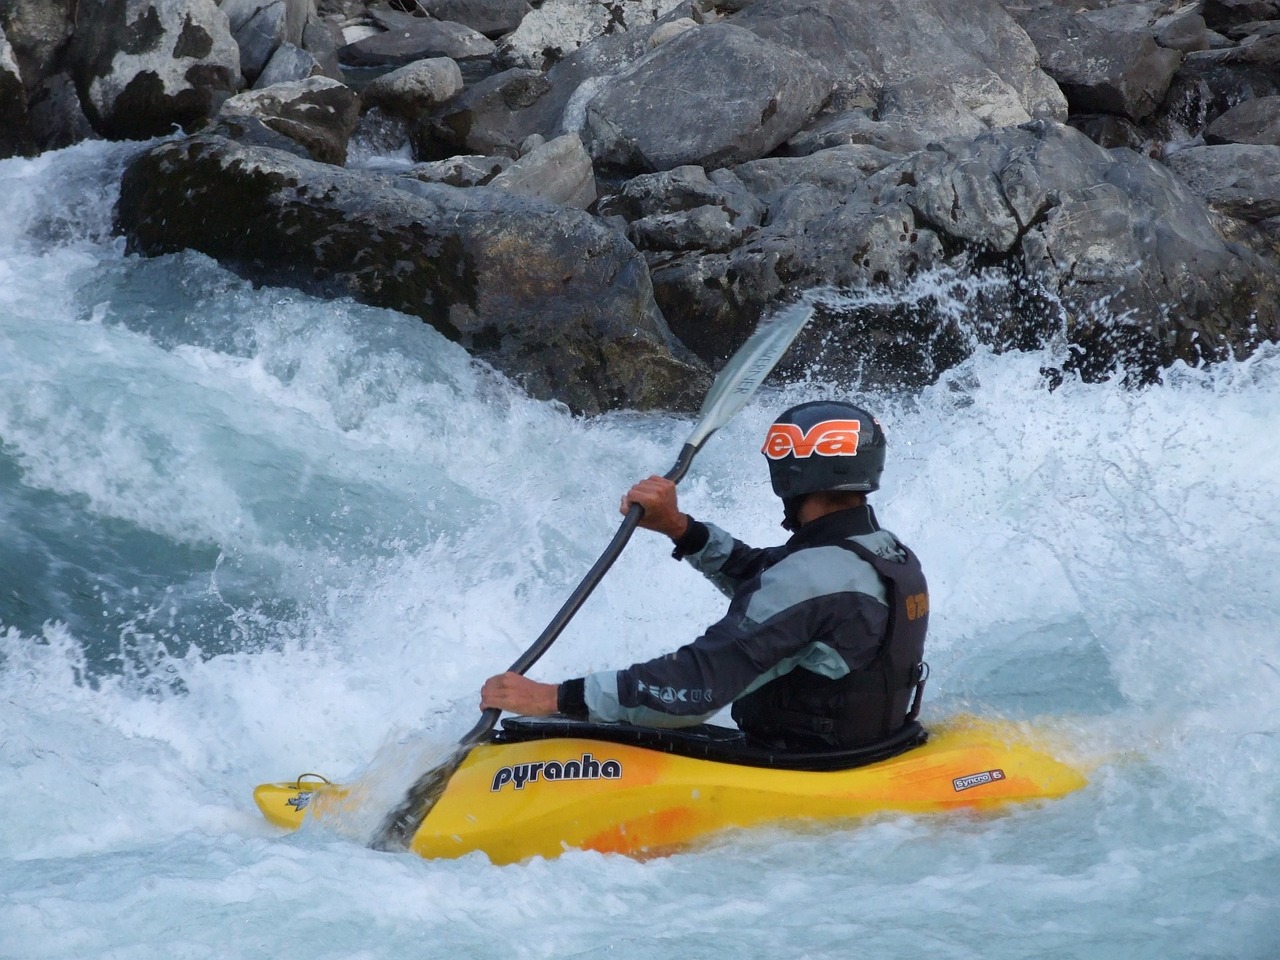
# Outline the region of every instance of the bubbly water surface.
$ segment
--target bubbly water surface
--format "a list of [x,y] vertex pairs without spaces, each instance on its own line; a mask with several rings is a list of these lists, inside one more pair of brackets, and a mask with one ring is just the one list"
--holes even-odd
[[[882,416],[893,450],[877,513],[924,558],[934,594],[927,720],[966,711],[1033,721],[1090,771],[1090,786],[1060,801],[992,816],[880,817],[856,826],[750,830],[649,862],[580,852],[498,868],[479,855],[442,863],[370,851],[356,837],[310,829],[285,837],[258,818],[251,787],[309,770],[378,782],[386,800],[474,723],[478,686],[530,644],[613,533],[619,494],[634,478],[667,470],[691,423],[666,416],[623,414],[585,420],[531,399],[412,317],[245,284],[199,254],[130,258],[110,231],[115,182],[133,147],[90,145],[0,165],[0,887],[2,958],[806,957],[811,958],[1259,958],[1280,957],[1280,484],[1280,353],[1210,370],[1178,369],[1151,390],[1068,382],[1050,393],[1039,372],[1055,355],[982,353],[916,397],[862,396]],[[546,680],[627,663],[673,647],[720,613],[722,600],[655,537],[641,534],[533,674]],[[681,489],[686,508],[762,545],[783,537],[757,447],[773,411],[829,392],[818,382],[762,393],[707,445]]]

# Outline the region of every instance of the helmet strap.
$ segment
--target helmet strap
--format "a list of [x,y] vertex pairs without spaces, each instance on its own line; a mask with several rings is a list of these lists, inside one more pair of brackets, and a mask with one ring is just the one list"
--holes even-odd
[[799,530],[802,524],[799,518],[799,512],[808,494],[806,494],[783,498],[784,516],[781,525],[787,532],[794,533]]

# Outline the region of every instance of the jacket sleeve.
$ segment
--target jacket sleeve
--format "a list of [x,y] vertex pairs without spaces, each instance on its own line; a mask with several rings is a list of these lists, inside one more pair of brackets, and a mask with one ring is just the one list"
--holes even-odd
[[694,520],[690,523],[702,529],[694,532],[694,539],[702,541],[701,532],[705,531],[706,536],[700,549],[683,555],[686,560],[728,596],[733,597],[744,584],[761,574],[766,569],[779,561],[786,553],[786,547],[752,548],[713,524]]

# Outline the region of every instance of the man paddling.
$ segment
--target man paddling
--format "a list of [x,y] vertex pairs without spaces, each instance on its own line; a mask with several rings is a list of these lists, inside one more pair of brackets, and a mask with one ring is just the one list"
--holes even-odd
[[794,535],[784,546],[752,549],[714,525],[696,520],[679,510],[675,484],[657,476],[638,482],[622,499],[623,514],[635,503],[645,508],[640,525],[674,540],[673,557],[686,559],[732,599],[727,614],[694,641],[669,654],[619,670],[601,672],[555,684],[539,683],[514,672],[493,676],[481,688],[481,706],[530,715],[558,714],[601,722],[625,722],[658,727],[694,726],[732,703],[732,717],[752,743],[792,751],[846,750],[887,738],[916,716],[927,670],[922,658],[928,611],[927,586],[916,556],[890,533],[879,528],[865,494],[877,490],[885,459],[885,434],[871,413],[840,401],[816,401],[788,409],[771,426],[764,445],[774,492],[784,501],[784,527]]

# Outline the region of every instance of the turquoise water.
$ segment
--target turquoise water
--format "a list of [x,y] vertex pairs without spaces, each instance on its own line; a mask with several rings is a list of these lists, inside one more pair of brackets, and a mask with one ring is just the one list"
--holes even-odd
[[[928,718],[968,711],[1032,722],[1090,771],[1090,787],[1061,801],[993,816],[883,817],[858,825],[757,830],[719,838],[692,852],[643,862],[579,852],[498,869],[478,855],[444,863],[372,852],[356,838],[313,830],[283,837],[258,818],[251,787],[306,771],[376,780],[387,798],[474,722],[478,685],[531,643],[614,532],[618,495],[634,478],[668,469],[690,422],[628,413],[584,421],[526,396],[413,318],[246,284],[199,255],[130,259],[109,231],[115,181],[132,147],[89,144],[37,159],[0,162],[0,958],[469,957],[1268,958],[1280,956],[1280,484],[1280,352],[1208,371],[1181,369],[1144,392],[1070,382],[1050,394],[1039,372],[1056,354],[982,354],[914,398],[862,396],[884,421],[893,451],[876,510],[925,559],[934,603]],[[654,538],[640,535],[534,673],[545,680],[626,663],[667,649],[719,614],[722,600]],[[828,392],[817,382],[763,393],[707,445],[681,489],[687,508],[763,545],[783,536],[757,448],[773,411]]]

